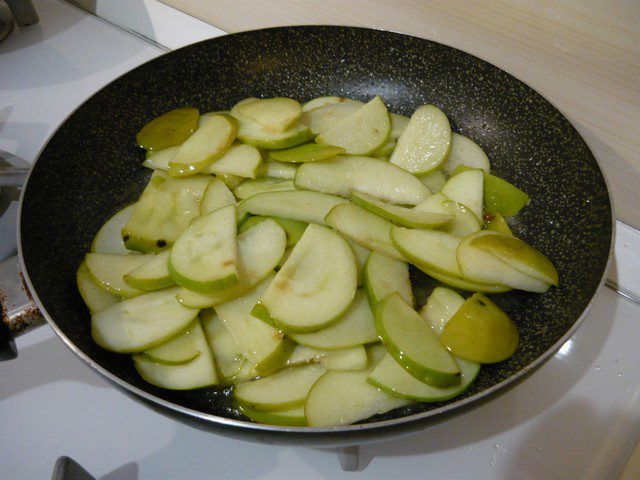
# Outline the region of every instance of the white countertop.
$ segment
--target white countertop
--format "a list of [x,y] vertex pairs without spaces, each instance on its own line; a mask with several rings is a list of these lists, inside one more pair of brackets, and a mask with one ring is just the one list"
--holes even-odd
[[[611,479],[620,474],[640,432],[640,307],[605,288],[578,331],[552,359],[530,377],[485,404],[419,434],[361,448],[361,472],[342,473],[334,450],[272,446],[238,441],[185,426],[149,410],[107,384],[62,344],[48,327],[42,327],[18,339],[19,359],[0,364],[0,441],[0,479],[48,479],[56,459],[64,454],[73,457],[97,478],[113,480],[243,478],[262,479],[295,478],[546,479]],[[0,46],[0,148],[32,161],[55,127],[80,103],[112,79],[139,64],[162,53],[162,49],[58,0],[35,1],[42,23],[16,32]],[[152,29],[157,40],[171,48],[223,32],[150,0],[135,2],[151,23],[137,24],[133,14],[126,21],[132,30]],[[616,252],[616,271],[610,275],[631,292],[639,293],[638,260],[640,233],[619,225]],[[0,256],[8,254],[14,219],[7,213],[0,220]],[[638,478],[637,462],[621,478]],[[115,11],[97,12],[122,24]]]

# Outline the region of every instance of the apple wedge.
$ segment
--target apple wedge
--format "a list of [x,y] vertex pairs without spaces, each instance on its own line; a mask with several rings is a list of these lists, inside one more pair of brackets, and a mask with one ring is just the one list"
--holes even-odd
[[269,177],[265,178],[260,178],[253,180],[246,180],[234,188],[233,192],[236,198],[243,200],[257,194],[276,191],[283,191],[296,190],[292,180]]
[[86,265],[90,276],[96,285],[117,296],[130,298],[143,294],[143,290],[136,288],[125,282],[123,277],[131,271],[148,263],[156,257],[153,254],[141,255],[130,254],[126,255],[117,255],[98,253],[88,253],[85,258]]
[[410,121],[410,118],[406,116],[392,113],[390,113],[391,121],[391,130],[390,139],[397,140],[408,125]]
[[239,125],[237,136],[244,143],[258,148],[271,149],[280,149],[289,148],[311,139],[311,132],[307,126],[299,122],[295,124],[285,131],[278,132],[264,126],[239,112],[238,108],[242,103],[241,101],[231,109],[231,115],[238,121]]
[[229,188],[218,178],[213,178],[205,190],[200,205],[200,215],[204,216],[209,214],[220,208],[230,205],[235,205],[235,197]]
[[524,192],[505,180],[485,172],[484,177],[484,203],[486,212],[490,214],[499,213],[507,218],[515,215],[525,206],[529,203],[530,197]]
[[217,210],[210,214],[196,219],[178,238],[172,247],[169,262],[169,270],[175,282],[183,287],[200,292],[209,292],[223,290],[238,283],[236,231],[236,208],[231,205]]
[[235,107],[236,112],[258,123],[267,129],[276,132],[283,132],[293,126],[298,120],[302,113],[301,105],[295,100],[288,98],[276,97],[278,98],[257,99],[239,104]]
[[332,159],[319,162],[302,164],[298,169],[294,182],[297,188],[332,194],[346,197],[350,195],[350,190],[355,189],[391,203],[407,205],[415,205],[425,200],[431,193],[419,180],[408,172],[396,166],[384,161],[362,156],[339,156]]
[[451,289],[442,287],[436,287],[428,298],[426,303],[419,313],[431,326],[436,336],[440,336],[445,325],[464,303],[465,299],[460,295]]
[[300,119],[300,123],[307,125],[310,129],[313,135],[318,135],[330,129],[335,125],[361,108],[364,104],[360,101],[344,98],[340,98],[340,100],[335,102],[329,103],[316,108],[306,109]]
[[125,255],[131,253],[126,247],[122,237],[122,229],[130,219],[137,204],[132,204],[119,211],[106,221],[98,231],[91,244],[91,252],[96,253],[103,253],[119,255]]
[[356,290],[357,281],[355,257],[348,243],[340,235],[328,228],[311,223],[260,300],[260,304],[277,326],[288,332],[310,332],[319,330],[335,322],[347,309],[353,300]]
[[238,231],[239,234],[270,218],[282,227],[286,233],[287,239],[286,247],[292,247],[299,241],[307,227],[307,223],[279,217],[252,216],[248,218],[240,227]]
[[307,424],[303,407],[297,407],[292,409],[268,411],[268,412],[252,409],[246,406],[238,405],[239,412],[254,421],[260,423],[272,425],[293,426],[306,426]]
[[421,269],[425,267],[430,270],[436,270],[451,276],[462,277],[462,273],[456,259],[456,252],[461,239],[440,231],[412,229],[395,226],[391,228],[390,237],[394,245],[412,264]]
[[196,327],[196,321],[190,327],[163,343],[155,347],[142,352],[140,355],[153,362],[168,365],[180,365],[194,360],[201,352],[197,345],[199,339],[195,338],[199,335],[199,331]]
[[432,192],[435,193],[440,192],[446,183],[447,179],[446,175],[440,170],[432,171],[425,175],[420,177],[421,182]]
[[488,173],[490,169],[489,159],[483,150],[475,142],[463,135],[457,133],[453,133],[452,138],[451,150],[446,160],[442,165],[442,169],[447,175],[451,176],[456,169],[461,165],[473,169],[480,169]]
[[76,278],[78,289],[84,302],[92,313],[97,313],[121,301],[121,297],[113,294],[95,284],[91,277],[85,261],[83,261],[77,271]]
[[265,177],[278,178],[288,180],[293,180],[297,172],[298,166],[297,164],[289,162],[283,162],[267,159],[260,167],[257,174],[261,177]]
[[287,361],[286,366],[288,367],[312,363],[320,363],[328,370],[362,370],[366,368],[367,364],[367,356],[364,346],[358,346],[336,350],[319,350],[297,344],[290,357]]
[[445,160],[451,147],[451,139],[452,135],[449,122],[445,114],[439,109],[433,105],[424,105],[414,112],[408,124],[398,139],[397,144],[390,158],[389,162],[398,166],[414,174],[423,175],[438,169]]
[[481,230],[482,224],[476,215],[467,207],[459,203],[449,199],[443,193],[438,193],[413,208],[416,210],[438,213],[451,216],[452,220],[438,229],[453,236],[461,238]]
[[240,144],[238,145],[232,145],[226,150],[222,156],[210,164],[207,171],[212,174],[227,174],[236,175],[245,178],[250,178],[254,179],[258,174],[259,168],[262,163],[262,157],[259,150],[253,146]]
[[169,271],[168,264],[170,251],[164,251],[154,256],[151,260],[132,270],[123,277],[124,281],[133,287],[140,290],[149,291],[158,290],[169,287],[175,284],[175,283]]
[[136,141],[137,145],[147,150],[161,150],[176,145],[180,145],[189,138],[198,127],[199,115],[199,111],[195,108],[186,107],[172,110],[161,115],[155,118],[143,126],[136,136]]
[[343,102],[349,100],[342,97],[334,96],[321,96],[313,99],[307,102],[302,105],[302,113],[307,112],[326,106],[334,104]]
[[357,285],[362,286],[364,279],[364,268],[367,260],[372,251],[362,246],[348,237],[343,236],[347,242],[350,246],[354,254],[356,260],[357,274]]
[[490,219],[486,223],[485,229],[489,231],[493,231],[507,235],[513,236],[513,233],[506,220],[500,213],[496,212],[490,216]]
[[344,148],[330,145],[323,145],[314,143],[310,143],[283,150],[278,150],[269,152],[269,157],[273,160],[282,162],[301,163],[320,161],[328,159],[346,152]]
[[475,215],[480,222],[483,218],[483,196],[484,174],[482,170],[478,169],[470,169],[457,174],[449,179],[442,189],[442,193],[448,198],[469,208]]
[[409,275],[409,267],[406,262],[394,259],[383,255],[376,252],[372,252],[369,257],[365,266],[364,275],[365,279],[364,283],[366,292],[372,311],[375,311],[380,303],[393,293],[399,293],[405,302],[410,306],[414,306],[414,300],[412,288]]

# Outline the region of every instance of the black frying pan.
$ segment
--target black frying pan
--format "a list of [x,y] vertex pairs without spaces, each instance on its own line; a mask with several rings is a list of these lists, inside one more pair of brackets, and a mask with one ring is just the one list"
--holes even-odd
[[[576,328],[603,280],[612,239],[612,215],[607,187],[600,168],[582,138],[561,113],[528,86],[503,71],[466,53],[429,41],[394,33],[347,27],[289,27],[242,33],[195,44],[168,54],[139,67],[111,83],[76,110],[57,131],[36,161],[23,194],[19,230],[23,269],[37,302],[62,340],[94,368],[135,397],[166,413],[207,429],[246,436],[265,441],[301,441],[328,444],[351,444],[388,434],[411,432],[491,393],[522,376],[555,352]],[[134,145],[134,136],[141,126],[164,111],[183,106],[196,106],[203,112],[229,108],[240,99],[251,96],[287,96],[303,101],[322,95],[339,95],[365,100],[379,94],[394,112],[408,115],[421,104],[434,103],[448,115],[453,128],[475,140],[489,155],[494,171],[530,194],[533,202],[518,215],[515,233],[547,254],[560,271],[561,286],[543,295],[519,292],[493,296],[520,328],[521,344],[513,358],[496,365],[484,366],[474,386],[460,398],[437,404],[414,404],[368,420],[359,425],[330,429],[275,427],[250,423],[231,408],[230,400],[221,390],[211,389],[175,393],[148,385],[137,375],[128,356],[113,354],[101,349],[91,341],[89,315],[75,288],[75,272],[99,227],[114,212],[137,198],[151,173],[142,167],[143,152]],[[419,306],[435,284],[416,270],[412,274]]]

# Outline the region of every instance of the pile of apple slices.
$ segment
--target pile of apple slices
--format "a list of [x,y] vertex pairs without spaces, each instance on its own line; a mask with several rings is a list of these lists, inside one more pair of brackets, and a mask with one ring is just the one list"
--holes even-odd
[[[486,294],[518,289],[542,293],[559,281],[553,265],[543,254],[513,235],[506,219],[517,214],[530,198],[516,187],[489,173],[489,160],[477,143],[452,131],[446,115],[433,105],[421,106],[410,118],[390,113],[379,96],[366,103],[338,97],[320,97],[302,105],[289,98],[245,99],[228,111],[202,114],[193,108],[175,109],[147,123],[137,135],[137,143],[147,151],[144,165],[154,172],[137,202],[119,211],[100,228],[77,274],[78,289],[91,312],[91,333],[97,345],[114,352],[129,354],[142,378],[155,386],[178,390],[231,385],[237,410],[256,422],[303,426],[333,426],[354,423],[413,402],[441,402],[462,394],[477,377],[481,364],[507,360],[518,347],[518,330],[509,317]],[[450,288],[436,287],[420,310],[416,311],[409,271],[410,264],[446,286],[473,293],[466,299]]]

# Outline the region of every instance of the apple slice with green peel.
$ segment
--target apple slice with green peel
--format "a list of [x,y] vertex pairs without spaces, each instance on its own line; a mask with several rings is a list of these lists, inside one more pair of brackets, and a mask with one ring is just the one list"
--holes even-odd
[[179,145],[186,141],[198,127],[199,111],[195,108],[178,108],[165,113],[147,123],[136,135],[136,141],[137,145],[147,150],[161,150],[172,146]]
[[363,208],[351,203],[345,203],[333,207],[330,212],[325,216],[325,223],[352,240],[370,250],[375,251],[387,256],[401,260],[405,260],[404,256],[393,246],[390,237],[390,232],[393,225],[391,222],[376,215]]
[[525,206],[529,203],[530,198],[527,194],[510,183],[500,178],[485,172],[484,179],[484,203],[486,212],[490,214],[499,213],[506,217],[514,216]]
[[452,220],[453,216],[449,215],[418,210],[414,209],[386,203],[369,194],[355,190],[351,190],[351,200],[356,204],[370,211],[399,225],[414,228],[434,228],[443,226]]
[[478,282],[463,278],[452,276],[426,267],[422,267],[421,270],[431,277],[448,286],[462,290],[473,292],[496,293],[503,293],[511,290],[512,288],[508,286],[500,284]]
[[471,240],[471,245],[491,254],[518,270],[543,282],[558,286],[559,280],[557,270],[548,258],[538,250],[519,239],[511,235],[505,235],[495,232],[490,232],[486,231]]
[[290,191],[273,191],[253,195],[238,204],[238,214],[248,213],[255,215],[260,215],[285,218],[310,223],[325,224],[324,218],[334,206],[348,202],[345,199],[324,193],[298,190]]
[[292,426],[307,426],[306,418],[304,414],[304,407],[298,407],[286,410],[277,410],[268,412],[252,409],[246,406],[238,405],[239,412],[254,421],[258,423],[273,425]]
[[268,219],[237,236],[238,252],[238,270],[239,284],[218,292],[208,293],[202,293],[182,288],[178,294],[179,301],[186,306],[200,308],[205,308],[215,306],[230,301],[243,295],[269,275],[278,264],[284,253],[286,244],[286,235],[283,229],[272,219]]
[[266,178],[260,178],[253,180],[249,180],[243,181],[239,186],[235,187],[233,192],[236,198],[243,200],[257,194],[275,191],[285,191],[296,190],[292,180],[268,177]]
[[113,305],[100,312],[92,315],[91,326],[92,337],[96,343],[105,349],[120,353],[140,352],[161,344],[188,326],[197,315],[198,309],[187,308],[181,305],[176,298],[177,288],[170,288],[161,291],[148,293]]
[[149,291],[158,290],[169,287],[175,284],[175,283],[169,271],[168,264],[170,251],[165,251],[156,255],[149,261],[132,270],[123,277],[124,281],[133,287],[140,290]]
[[355,189],[392,203],[407,205],[415,205],[423,201],[431,195],[430,191],[421,183],[419,179],[402,169],[387,162],[368,157],[356,156],[340,156],[321,162],[302,164],[298,169],[294,182],[297,188],[316,191],[348,197],[351,189]]
[[293,343],[284,337],[282,333],[251,315],[251,310],[264,293],[273,280],[274,276],[270,275],[243,296],[229,302],[215,306],[215,310],[227,329],[234,337],[259,375],[267,375],[277,370],[283,366],[294,347]]
[[442,189],[442,193],[448,198],[465,206],[471,210],[480,222],[483,217],[483,196],[484,174],[482,170],[478,169],[471,169],[460,173],[450,178]]
[[436,387],[446,387],[458,384],[460,380],[460,369],[445,347],[441,344],[428,323],[405,302],[398,292],[391,295],[380,304],[375,316],[375,323],[378,334],[390,355],[408,372],[417,379]]
[[426,303],[419,313],[431,326],[436,336],[440,336],[445,325],[460,307],[464,304],[465,300],[463,297],[451,289],[442,287],[436,287],[428,298]]
[[439,109],[433,105],[424,105],[414,112],[408,124],[398,139],[397,144],[390,158],[390,162],[414,174],[423,175],[438,169],[445,160],[450,151],[452,134],[449,122],[445,114]]
[[393,293],[399,293],[405,302],[410,306],[414,306],[414,300],[412,288],[409,275],[409,267],[406,262],[390,258],[376,252],[372,252],[367,261],[364,272],[365,282],[364,281],[365,289],[371,310],[375,311],[381,302]]
[[263,163],[258,171],[258,175],[262,177],[279,178],[289,180],[293,180],[297,172],[298,166],[299,165],[288,162],[281,162],[272,160],[268,160]]
[[328,159],[346,152],[344,148],[330,145],[323,145],[315,143],[310,143],[283,150],[278,150],[269,152],[269,157],[273,160],[282,162],[301,163],[320,161]]
[[348,243],[339,234],[326,227],[310,224],[284,265],[279,271],[267,290],[261,298],[260,303],[277,326],[288,332],[310,332],[319,330],[335,322],[347,309],[353,300],[356,291],[357,279],[355,257]]
[[200,205],[200,215],[203,216],[207,215],[223,207],[231,205],[235,205],[235,197],[229,188],[218,178],[214,178],[207,187],[204,192]]
[[367,260],[372,251],[362,246],[344,235],[345,239],[349,244],[354,254],[356,260],[357,274],[357,285],[360,286],[363,284],[364,278],[364,268]]
[[235,339],[218,316],[213,309],[207,309],[200,312],[201,323],[211,352],[220,377],[220,383],[225,384],[231,384],[237,381],[243,381],[255,378],[259,375],[255,369],[255,365],[250,362],[242,348]]
[[169,167],[169,163],[178,151],[179,146],[173,146],[157,151],[146,151],[146,157],[142,165],[153,170],[157,170],[168,171]]
[[371,309],[363,290],[358,290],[352,303],[346,313],[335,323],[324,329],[311,333],[296,333],[288,335],[294,340],[301,345],[320,350],[338,350],[376,342],[378,338]]
[[135,204],[126,207],[119,211],[106,221],[98,231],[91,244],[91,252],[98,253],[103,253],[119,255],[126,255],[132,253],[125,246],[121,233],[122,229],[131,217],[136,206]]
[[475,241],[483,235],[500,235],[485,230],[466,237],[460,242],[456,252],[456,257],[463,275],[473,281],[489,283],[498,283],[522,290],[540,293],[545,293],[549,289],[550,284],[522,272],[491,253],[484,250],[475,245]]
[[328,370],[362,370],[366,368],[367,364],[367,356],[364,346],[358,346],[336,350],[320,350],[309,348],[298,344],[285,365],[288,367],[311,363],[320,363]]
[[83,300],[86,305],[92,313],[97,313],[121,301],[121,297],[115,295],[96,285],[91,276],[84,260],[77,271],[76,278],[77,286]]
[[240,104],[235,107],[236,112],[258,123],[267,129],[276,132],[283,132],[294,125],[298,120],[302,113],[301,105],[294,99],[278,97],[276,98],[258,99]]
[[305,415],[309,426],[318,427],[330,427],[350,424],[409,404],[410,400],[394,397],[369,384],[366,380],[371,371],[385,352],[382,346],[378,345],[368,349],[369,364],[367,369],[360,371],[328,371],[318,379],[309,391],[305,404]]
[[212,174],[230,174],[239,176],[245,178],[256,178],[262,163],[262,157],[258,149],[249,145],[239,144],[237,145],[232,145],[226,150],[222,156],[209,165],[208,172]]
[[390,139],[397,140],[408,125],[410,121],[410,118],[406,116],[392,113],[390,113],[391,121],[391,130]]
[[144,354],[133,355],[133,363],[138,372],[145,381],[159,387],[174,390],[189,390],[211,386],[219,383],[213,359],[200,324],[197,320],[189,330],[194,346],[200,353],[194,360],[178,365],[168,365],[152,361]]
[[415,210],[426,211],[443,214],[447,214],[452,216],[452,220],[447,224],[439,229],[453,236],[461,238],[481,230],[482,224],[476,216],[471,210],[461,204],[448,199],[443,193],[437,193],[414,208]]
[[329,105],[340,103],[346,100],[345,98],[336,96],[321,96],[313,99],[307,102],[302,105],[302,113],[307,112],[313,110]]
[[376,150],[376,151],[371,154],[371,156],[376,157],[388,157],[393,151],[396,145],[396,140],[390,139]]
[[133,287],[126,282],[123,277],[133,270],[152,261],[156,256],[152,254],[142,255],[131,254],[127,255],[117,255],[98,253],[90,253],[86,255],[85,260],[90,277],[96,285],[115,295],[128,298],[137,296],[145,293],[144,291]]
[[311,364],[307,365],[288,368],[277,372],[269,376],[254,380],[235,384],[233,390],[235,400],[241,405],[260,411],[269,411],[289,409],[304,405],[309,391],[318,378],[325,372],[325,368],[320,364]]
[[[122,230],[122,235],[125,245],[128,249],[144,252],[159,252],[168,248],[189,225],[193,219],[199,216],[199,206],[204,193],[212,179],[210,175],[196,175],[184,178],[172,179],[163,171],[155,171],[137,203],[129,220]],[[166,208],[170,204],[174,208]]]
[[280,225],[284,230],[287,236],[287,242],[286,246],[289,247],[293,246],[299,241],[308,225],[307,223],[279,217],[254,216],[247,219],[241,226],[238,231],[238,233],[242,233],[245,231],[270,218]]
[[174,157],[170,160],[168,173],[172,177],[189,176],[206,170],[212,162],[221,156],[232,145],[238,130],[238,122],[229,115],[214,115],[201,127],[196,130],[185,142],[181,144]]
[[335,125],[361,108],[364,104],[360,101],[344,98],[343,97],[340,101],[325,105],[321,107],[311,109],[304,112],[300,119],[300,123],[307,125],[310,129],[313,135],[319,135],[329,130]]
[[236,235],[236,207],[232,205],[217,210],[210,214],[194,220],[187,230],[180,235],[172,247],[169,262],[169,270],[175,282],[179,285],[194,291],[203,292],[221,291],[239,283]]
[[489,299],[481,293],[477,293],[468,299],[445,325],[440,340],[451,352],[457,356],[473,362],[484,363],[494,363],[502,361],[510,357],[518,347],[519,337],[517,328],[505,312]]
[[423,176],[419,177],[421,181],[430,191],[435,193],[440,192],[446,183],[447,179],[446,175],[440,170],[437,170],[430,172]]
[[197,341],[196,337],[199,333],[196,329],[197,322],[195,322],[184,331],[179,333],[174,337],[155,347],[147,350],[140,354],[150,361],[166,365],[177,365],[186,363],[195,359],[201,352],[196,345]]
[[244,178],[236,175],[224,173],[219,173],[215,176],[223,181],[228,188],[233,189],[245,180]]
[[462,277],[462,273],[455,258],[460,239],[444,232],[433,230],[426,230],[410,229],[394,226],[391,230],[390,237],[395,247],[413,264],[420,269],[424,267],[453,276]]
[[212,116],[217,115],[230,115],[230,111],[211,111],[213,112],[202,113],[199,118],[199,128],[203,126]]
[[499,212],[495,212],[489,216],[490,219],[486,223],[485,229],[489,231],[493,231],[507,235],[513,235],[511,229],[503,216]]
[[464,166],[473,169],[480,169],[488,173],[490,169],[489,160],[483,149],[470,139],[458,133],[453,133],[451,149],[446,161],[442,164],[442,169],[446,174],[451,176],[456,169],[460,166]]
[[386,106],[380,97],[376,97],[348,116],[344,118],[327,130],[316,137],[315,142],[322,144],[336,146],[344,148],[347,154],[356,155],[367,155],[373,153],[386,142],[391,131],[391,120]]
[[271,149],[280,149],[289,148],[311,139],[312,135],[311,132],[307,126],[299,122],[294,125],[285,131],[279,132],[272,130],[249,118],[243,115],[238,111],[238,107],[242,105],[241,101],[231,109],[231,115],[238,120],[239,126],[237,137],[244,143],[258,148]]

